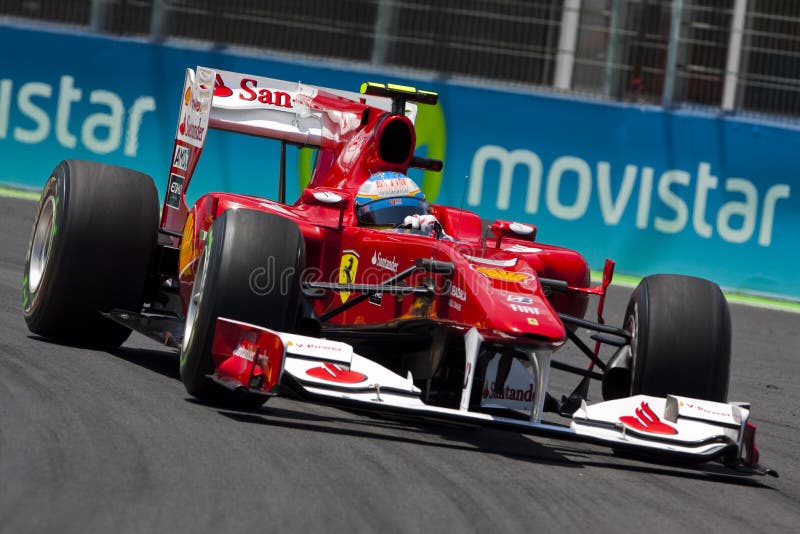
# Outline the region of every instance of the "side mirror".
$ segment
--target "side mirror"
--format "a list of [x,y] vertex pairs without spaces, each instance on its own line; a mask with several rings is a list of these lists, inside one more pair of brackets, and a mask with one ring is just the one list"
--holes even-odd
[[537,232],[536,226],[515,222],[503,220],[496,220],[489,228],[492,233],[497,237],[496,248],[500,248],[500,244],[503,237],[511,237],[522,240],[531,241],[535,241]]
[[338,228],[341,229],[345,211],[348,207],[352,205],[353,199],[349,193],[344,192],[330,188],[319,187],[321,188],[307,188],[302,191],[300,200],[303,204],[336,209],[339,211]]
[[350,194],[329,188],[307,188],[302,191],[301,198],[301,202],[305,204],[338,209],[343,209],[352,203],[352,198]]

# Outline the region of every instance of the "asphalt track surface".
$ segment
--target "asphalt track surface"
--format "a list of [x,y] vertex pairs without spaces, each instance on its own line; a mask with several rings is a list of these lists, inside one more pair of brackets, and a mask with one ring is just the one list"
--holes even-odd
[[[641,532],[797,531],[800,526],[800,393],[797,386],[800,314],[732,305],[734,344],[730,398],[753,402],[762,462],[779,471],[781,478],[732,476],[716,466],[692,467],[654,464],[617,456],[602,447],[500,431],[384,419],[283,398],[273,399],[257,412],[237,412],[200,404],[187,396],[179,379],[176,355],[136,333],[119,351],[107,352],[57,345],[30,335],[20,312],[23,263],[35,202],[0,197],[0,509],[0,532],[266,532],[281,531],[304,532],[507,532],[540,531]],[[612,288],[607,306],[609,320],[619,324],[630,289]],[[562,387],[575,381],[570,377],[555,384]],[[589,397],[600,399],[594,385]]]

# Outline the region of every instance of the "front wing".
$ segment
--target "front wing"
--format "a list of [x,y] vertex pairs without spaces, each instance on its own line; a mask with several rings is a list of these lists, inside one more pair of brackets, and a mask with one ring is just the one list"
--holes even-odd
[[[749,423],[749,405],[742,403],[719,403],[670,395],[665,398],[641,395],[588,405],[584,402],[573,415],[569,426],[542,421],[541,409],[549,368],[549,355],[534,362],[536,391],[531,399],[530,416],[527,420],[469,411],[464,401],[458,409],[427,405],[410,375],[402,377],[371,360],[357,354],[345,343],[272,331],[265,328],[220,317],[217,322],[213,347],[216,371],[210,378],[224,387],[250,394],[273,395],[288,386],[305,398],[323,403],[388,413],[512,429],[533,434],[598,443],[614,448],[644,453],[654,458],[673,458],[700,463],[718,459],[733,467],[761,474],[777,474],[758,465],[758,452],[754,445],[755,427]],[[475,368],[474,358],[470,358],[470,343],[478,350],[473,331],[473,340],[468,333],[464,388],[470,391]]]

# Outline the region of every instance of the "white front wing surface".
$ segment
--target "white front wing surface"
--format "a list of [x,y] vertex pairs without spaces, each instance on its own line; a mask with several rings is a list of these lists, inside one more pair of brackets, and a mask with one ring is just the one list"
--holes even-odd
[[[261,327],[220,318],[218,322],[228,328],[235,326],[252,339],[253,330],[257,330],[265,341],[253,349],[256,355],[252,360],[256,362],[261,358],[282,363],[279,383],[312,400],[385,412],[515,429],[526,432],[600,443],[616,449],[634,449],[654,456],[677,457],[702,463],[720,457],[733,465],[743,454],[748,426],[749,406],[734,403],[726,404],[674,396],[663,398],[641,395],[589,405],[585,403],[574,413],[570,426],[548,423],[534,416],[527,420],[470,411],[465,408],[448,408],[428,405],[422,399],[420,389],[414,386],[411,374],[403,377],[373,361],[355,353],[350,345],[339,342],[272,331]],[[472,382],[475,365],[467,365],[465,382]],[[550,364],[548,354],[538,365]],[[533,399],[529,409],[532,414],[537,399]],[[233,351],[230,358],[241,358]],[[238,345],[232,338],[231,348]],[[243,379],[241,386],[248,389]]]
[[[463,420],[478,423],[508,426],[572,436],[620,448],[638,448],[654,452],[691,457],[701,461],[709,460],[727,453],[737,457],[749,410],[739,406],[675,397],[667,399],[642,395],[582,406],[573,416],[570,427],[540,422],[533,422],[483,413],[426,405],[420,397],[421,391],[413,385],[412,376],[402,377],[368,359],[353,353],[350,366],[295,357],[287,351],[284,384],[290,376],[294,386],[318,400],[343,401],[378,410]],[[705,412],[699,409],[693,419],[683,411],[678,417],[669,416],[667,408],[679,402],[688,405],[705,407]],[[715,413],[734,413],[724,423],[715,419]]]
[[[714,457],[731,450],[733,445],[738,453],[750,411],[740,406],[673,396],[664,398],[639,395],[587,406],[585,402],[573,415],[572,430],[578,435],[601,440],[611,446],[624,447],[636,446],[665,452],[703,457]],[[719,413],[726,413],[730,416],[722,422]],[[683,408],[688,405],[694,408],[693,413]]]

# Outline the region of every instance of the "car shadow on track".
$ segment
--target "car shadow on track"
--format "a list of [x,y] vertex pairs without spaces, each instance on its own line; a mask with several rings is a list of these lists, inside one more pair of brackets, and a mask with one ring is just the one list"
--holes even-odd
[[[619,456],[599,446],[542,438],[546,444],[536,442],[537,438],[507,430],[490,429],[468,424],[433,422],[358,411],[337,409],[343,416],[327,415],[272,405],[249,411],[229,409],[187,397],[186,401],[215,409],[223,416],[241,423],[261,425],[369,439],[406,443],[415,445],[495,455],[515,460],[577,469],[586,468],[610,469],[638,473],[775,489],[760,482],[760,476],[734,472],[719,464],[694,465],[650,463],[637,458]],[[180,382],[178,353],[168,349],[153,349],[125,346],[105,352],[115,357]],[[47,343],[54,342],[31,334],[31,339]],[[287,403],[302,402],[286,398],[281,398]],[[307,406],[321,406],[310,401]]]
[[475,428],[457,428],[453,425],[444,426],[422,423],[413,423],[373,418],[323,416],[315,415],[310,419],[306,413],[284,408],[273,408],[265,405],[260,413],[220,410],[221,415],[239,422],[335,435],[464,451],[471,451],[498,455],[513,459],[548,464],[560,464],[569,467],[581,467],[551,448],[534,442],[522,435]]
[[180,381],[179,368],[179,355],[177,351],[166,349],[152,349],[122,346],[118,348],[109,350],[97,349],[83,345],[67,343],[42,337],[34,334],[26,336],[32,340],[43,343],[60,346],[70,347],[82,350],[96,350],[107,354],[170,378]]
[[179,353],[167,350],[156,350],[150,349],[121,347],[107,352],[111,355],[123,360],[180,382],[179,365]]
[[720,464],[689,465],[685,464],[654,464],[638,458],[618,455],[601,447],[588,444],[561,443],[545,438],[546,444],[534,441],[536,437],[510,431],[447,423],[443,424],[383,418],[369,413],[369,418],[326,416],[266,405],[258,411],[217,410],[220,415],[244,423],[335,435],[400,443],[501,456],[513,460],[575,469],[594,468],[738,485],[768,489],[775,489],[760,482],[761,476],[735,472]]
[[144,368],[180,381],[179,370],[179,352],[168,348],[153,349],[123,346],[115,349],[102,349],[84,345],[58,341],[33,334],[28,334],[28,339],[47,344],[84,350],[93,350],[106,353]]

